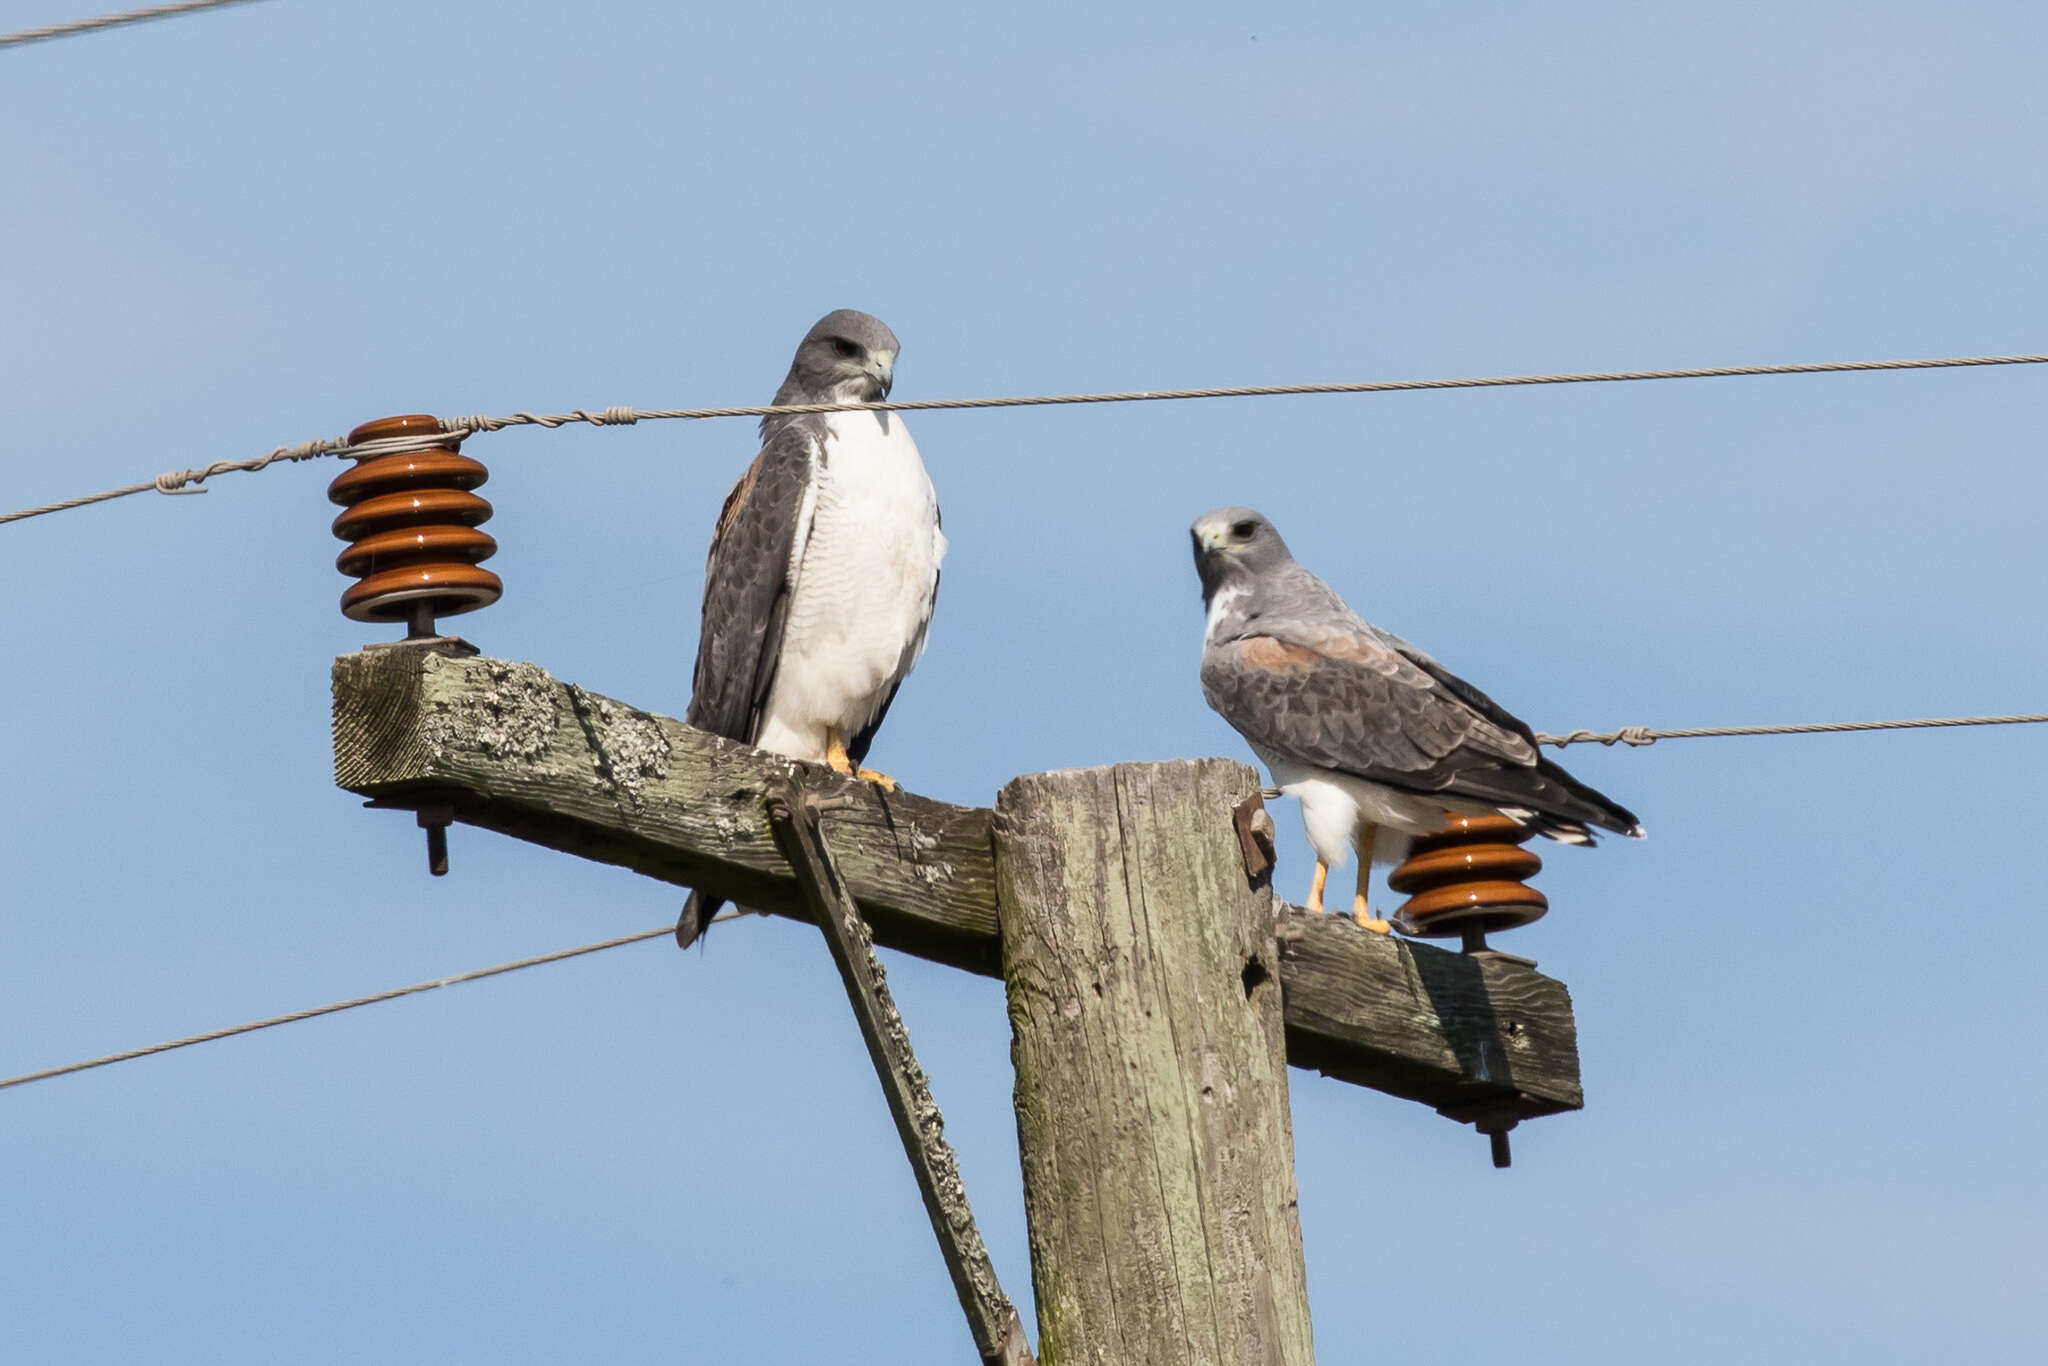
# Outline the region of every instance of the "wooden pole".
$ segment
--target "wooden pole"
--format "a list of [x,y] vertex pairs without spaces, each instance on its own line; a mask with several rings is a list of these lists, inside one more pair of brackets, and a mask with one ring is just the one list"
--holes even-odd
[[1012,1026],[1020,1148],[1043,1363],[1097,1362],[1112,1366],[1308,1366],[1314,1360],[1294,1181],[1275,907],[1269,887],[1249,874],[1232,814],[1259,786],[1249,767],[1204,759],[1030,775],[1011,781],[998,797],[995,822],[997,909]]

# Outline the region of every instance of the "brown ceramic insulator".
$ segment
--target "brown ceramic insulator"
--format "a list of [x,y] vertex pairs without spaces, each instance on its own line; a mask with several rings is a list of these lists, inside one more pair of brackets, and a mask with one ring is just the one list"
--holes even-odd
[[432,602],[434,616],[452,615],[491,605],[502,595],[503,583],[492,571],[465,565],[437,565],[382,571],[345,590],[341,605],[345,616],[358,621],[410,622],[412,603],[425,600]]
[[1441,846],[1412,853],[1388,878],[1392,890],[1409,894],[1452,882],[1477,880],[1522,881],[1540,871],[1543,865],[1537,854],[1513,844],[1488,843]]
[[1453,817],[1445,833],[1415,839],[1409,857],[1388,877],[1392,890],[1413,894],[1392,918],[1406,933],[1423,937],[1457,937],[1469,931],[1485,932],[1528,924],[1547,912],[1547,898],[1522,881],[1541,869],[1541,859],[1520,846],[1533,832],[1505,816]]
[[345,616],[362,621],[409,621],[418,626],[422,611],[433,617],[455,615],[491,604],[502,594],[502,580],[478,565],[497,551],[495,539],[475,529],[493,515],[490,503],[472,491],[489,478],[484,465],[459,453],[460,436],[443,436],[436,419],[421,414],[365,422],[348,435],[352,445],[401,436],[439,436],[442,443],[430,449],[365,457],[330,484],[329,499],[344,508],[333,524],[332,533],[349,544],[336,561],[341,572],[362,580],[344,592],[341,604]]
[[1501,881],[1460,882],[1417,893],[1393,917],[1412,935],[1423,937],[1457,937],[1470,928],[1488,932],[1530,923],[1547,912],[1548,902],[1543,893],[1522,883]]
[[382,570],[441,562],[477,564],[496,553],[496,542],[490,535],[467,525],[428,525],[398,528],[374,533],[352,543],[337,557],[336,566],[345,575],[366,578]]
[[476,494],[454,489],[419,489],[372,496],[339,514],[332,525],[333,534],[339,539],[354,541],[388,530],[439,525],[474,527],[488,520],[494,512],[490,503]]
[[1527,826],[1508,817],[1499,815],[1454,815],[1446,817],[1446,828],[1440,833],[1416,837],[1411,844],[1410,855],[1427,850],[1477,843],[1520,845],[1533,838],[1535,832]]
[[[349,433],[347,439],[350,445],[359,445],[375,440],[401,436],[411,436],[441,433],[441,427],[438,418],[425,414],[410,414],[372,420],[359,425]],[[461,437],[450,438],[449,449],[457,447]]]
[[370,457],[340,475],[330,484],[329,500],[341,506],[351,506],[373,495],[404,489],[472,489],[487,481],[488,472],[482,464],[450,448]]

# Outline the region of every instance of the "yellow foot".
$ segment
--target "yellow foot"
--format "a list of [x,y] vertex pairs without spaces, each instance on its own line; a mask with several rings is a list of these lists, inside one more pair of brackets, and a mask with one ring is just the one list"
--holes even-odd
[[1311,888],[1305,907],[1309,912],[1320,912],[1324,910],[1323,898],[1325,885],[1329,870],[1326,864],[1319,859],[1316,864]]
[[893,793],[899,790],[899,785],[893,777],[881,772],[865,768],[855,769],[854,775],[861,780],[874,784],[887,792]]
[[1392,932],[1392,926],[1388,920],[1374,917],[1366,897],[1360,893],[1355,899],[1352,917],[1359,926],[1371,932],[1384,935]]
[[850,776],[855,772],[854,766],[846,750],[841,733],[835,729],[828,729],[827,736],[828,741],[826,760],[830,768],[837,773]]

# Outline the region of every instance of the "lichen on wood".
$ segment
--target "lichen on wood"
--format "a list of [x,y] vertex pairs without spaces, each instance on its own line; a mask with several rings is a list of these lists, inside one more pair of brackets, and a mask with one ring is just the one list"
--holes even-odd
[[[470,688],[437,699],[422,721],[422,740],[435,759],[466,750],[499,759],[536,760],[548,751],[559,723],[555,683],[543,670],[529,663],[483,660],[488,687]],[[449,656],[427,653],[421,662],[422,671],[430,677],[446,667]]]

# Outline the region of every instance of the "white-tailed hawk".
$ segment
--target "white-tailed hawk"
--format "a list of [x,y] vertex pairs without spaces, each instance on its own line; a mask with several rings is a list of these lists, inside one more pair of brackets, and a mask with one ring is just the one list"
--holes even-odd
[[[899,413],[857,411],[828,414],[770,416],[761,423],[762,448],[724,501],[709,550],[689,725],[778,753],[893,786],[885,776],[859,769],[901,683],[924,650],[946,546],[932,484]],[[828,314],[807,332],[773,401],[777,405],[881,400],[889,394],[900,343],[887,325],[862,312],[842,310]],[[699,936],[720,903],[693,893],[676,928],[684,947]]]
[[1192,527],[1194,555],[1208,612],[1200,677],[1206,699],[1250,744],[1280,789],[1298,798],[1308,839],[1318,859],[1308,908],[1321,910],[1326,876],[1356,847],[1361,859],[1354,914],[1361,924],[1384,933],[1389,925],[1371,914],[1366,889],[1372,862],[1404,858],[1411,836],[1442,832],[1447,815],[1503,814],[1556,841],[1590,845],[1594,826],[1639,838],[1643,831],[1632,814],[1542,756],[1527,725],[1412,645],[1363,621],[1327,584],[1296,562],[1272,525],[1253,509],[1226,506],[1204,515]]

